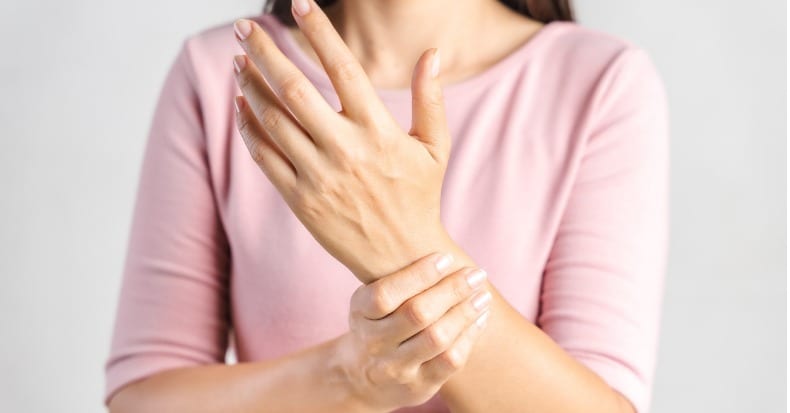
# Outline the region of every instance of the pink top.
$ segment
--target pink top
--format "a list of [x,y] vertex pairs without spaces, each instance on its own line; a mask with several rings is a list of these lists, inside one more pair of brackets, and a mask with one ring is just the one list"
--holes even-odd
[[[668,228],[668,124],[664,86],[646,52],[627,42],[570,22],[553,22],[504,59],[471,78],[444,87],[453,146],[442,194],[442,220],[454,240],[489,273],[491,282],[526,319],[537,324],[562,347],[632,401],[640,413],[648,412],[656,355]],[[106,397],[128,383],[171,368],[223,362],[230,342],[240,362],[280,357],[346,332],[348,302],[359,282],[309,235],[251,158],[235,126],[232,98],[240,93],[232,75],[232,55],[241,53],[229,24],[193,36],[185,42],[166,79],[154,117],[144,157],[110,356],[106,368]],[[325,73],[298,46],[290,34],[272,15],[254,17],[338,110],[338,100]],[[405,130],[410,123],[410,91],[381,89],[380,96]],[[405,412],[447,412],[438,396],[423,406]]]

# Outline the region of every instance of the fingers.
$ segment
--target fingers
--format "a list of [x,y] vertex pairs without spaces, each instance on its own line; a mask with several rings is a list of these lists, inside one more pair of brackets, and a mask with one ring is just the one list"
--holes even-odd
[[414,71],[412,79],[412,125],[410,134],[424,143],[435,160],[446,163],[450,152],[450,139],[445,114],[444,101],[440,84],[438,80],[438,75],[440,67],[440,58],[438,49],[428,49],[419,59]]
[[476,291],[473,296],[455,306],[443,316],[429,326],[401,344],[399,348],[406,358],[423,362],[427,361],[446,351],[459,337],[466,328],[486,316],[492,297],[491,293],[486,290]]
[[293,12],[295,20],[317,54],[337,93],[345,114],[355,119],[376,120],[370,118],[384,112],[384,108],[362,67],[337,32],[329,19],[313,0],[293,0]]
[[450,347],[432,359],[422,364],[420,370],[423,378],[426,382],[433,383],[445,383],[451,375],[463,368],[467,361],[476,342],[486,327],[490,313],[489,309],[467,327]]
[[445,275],[453,261],[452,254],[445,254],[434,253],[421,258],[408,266],[396,272],[365,286],[360,287],[352,296],[351,305],[352,311],[359,312],[362,317],[373,320],[382,318],[393,312],[408,299],[431,287],[442,279]]
[[235,24],[236,36],[242,46],[276,96],[312,137],[318,139],[327,138],[326,132],[327,126],[342,119],[326,101],[313,85],[293,63],[282,53],[273,41],[260,27],[257,23],[247,20],[238,20]]
[[269,88],[260,72],[254,66],[249,64],[246,55],[234,56],[234,66],[237,81],[249,107],[258,119],[260,125],[288,158],[297,171],[305,171],[316,163],[316,148],[310,139],[296,123],[289,113],[284,110]]
[[294,187],[296,176],[295,170],[287,158],[276,145],[267,135],[246,102],[245,98],[241,96],[236,96],[235,101],[237,127],[252,157],[260,168],[272,183],[281,193],[286,194]]
[[[476,292],[482,291],[487,274],[483,270],[466,267],[444,278],[437,284],[407,300],[395,311],[388,316],[377,320],[372,320],[365,318],[352,318],[352,326],[357,331],[363,332],[372,348],[380,350],[388,350],[397,348],[405,341],[419,333],[439,320],[460,303],[468,300]],[[427,334],[443,335],[444,331],[435,331]]]

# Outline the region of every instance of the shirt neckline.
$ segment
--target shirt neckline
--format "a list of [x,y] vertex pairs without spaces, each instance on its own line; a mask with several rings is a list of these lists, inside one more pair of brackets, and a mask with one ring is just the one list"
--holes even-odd
[[[503,72],[524,62],[546,43],[551,33],[567,22],[559,21],[553,21],[545,24],[527,40],[510,53],[485,69],[464,79],[443,85],[443,93],[445,100],[457,95],[468,94],[481,88],[501,77]],[[318,88],[330,91],[334,91],[331,81],[321,65],[313,61],[308,54],[303,51],[286,26],[274,16],[268,13],[260,15],[262,22],[271,28],[274,39],[281,49],[292,61],[312,82]],[[377,93],[382,99],[391,101],[398,100],[411,100],[411,88],[376,88]]]

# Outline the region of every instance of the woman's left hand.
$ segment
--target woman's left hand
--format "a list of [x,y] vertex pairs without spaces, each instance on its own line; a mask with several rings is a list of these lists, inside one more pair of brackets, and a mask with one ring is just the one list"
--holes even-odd
[[440,85],[436,78],[439,60],[436,48],[425,51],[417,63],[412,80],[413,108],[411,131],[403,131],[380,100],[362,68],[318,6],[310,0],[307,13],[294,13],[297,22],[317,53],[334,86],[343,108],[338,114],[311,83],[277,47],[270,37],[254,22],[241,20],[236,23],[237,38],[247,54],[235,57],[237,80],[244,97],[236,97],[237,125],[253,158],[300,220],[322,246],[366,284],[434,250],[449,239],[440,221],[440,194],[450,150],[450,143]]

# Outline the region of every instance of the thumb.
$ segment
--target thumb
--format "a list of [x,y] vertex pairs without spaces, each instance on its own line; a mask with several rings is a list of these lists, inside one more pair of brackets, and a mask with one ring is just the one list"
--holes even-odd
[[434,48],[428,50],[422,54],[415,67],[412,80],[412,123],[410,134],[425,144],[432,156],[436,159],[445,162],[449,156],[450,148],[450,140],[445,113],[444,101],[440,84],[438,78],[440,58],[438,49]]

